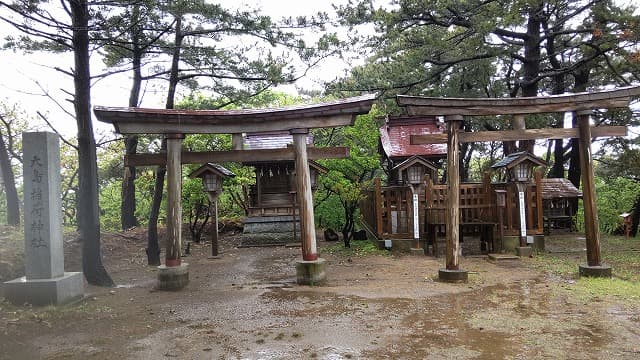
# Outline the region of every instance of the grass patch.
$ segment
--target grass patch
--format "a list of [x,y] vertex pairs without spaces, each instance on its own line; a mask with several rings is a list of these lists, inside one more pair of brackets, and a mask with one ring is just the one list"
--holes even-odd
[[351,248],[345,248],[342,242],[327,246],[322,249],[323,252],[334,255],[348,257],[361,257],[374,255],[381,256],[389,256],[390,252],[386,250],[378,249],[377,244],[371,241],[350,241]]
[[[572,286],[566,289],[573,292],[576,297],[585,301],[591,301],[598,298],[616,298],[622,300],[638,301],[640,297],[640,239],[628,239],[618,236],[603,235],[601,239],[601,255],[603,263],[612,266],[613,279],[591,278],[581,278]],[[585,253],[558,252],[560,253],[539,253],[528,263],[534,268],[549,274],[569,279],[578,279],[578,265],[587,263]],[[551,241],[566,242],[571,240],[550,238]],[[580,243],[580,247],[585,246]]]

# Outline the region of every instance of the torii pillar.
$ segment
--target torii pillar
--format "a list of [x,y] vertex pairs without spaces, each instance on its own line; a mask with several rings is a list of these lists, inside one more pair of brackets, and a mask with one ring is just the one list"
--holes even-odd
[[182,249],[181,251],[182,215],[181,195],[182,181],[182,170],[181,151],[184,134],[167,134],[166,138],[167,144],[167,159],[166,163],[167,173],[167,212],[165,265],[158,266],[158,289],[163,290],[180,290],[188,284],[189,280],[188,263],[181,263]]
[[302,260],[296,261],[296,273],[297,283],[303,285],[316,285],[324,282],[326,278],[326,264],[324,259],[318,257],[317,251],[313,204],[306,140],[307,139],[308,129],[294,129],[290,131],[293,137],[295,159],[296,181],[298,201],[300,205],[300,221],[302,248]]
[[578,118],[579,144],[579,153],[583,194],[583,200],[587,257],[587,264],[579,265],[579,275],[591,277],[612,277],[612,271],[610,266],[602,264],[601,256],[599,223],[596,204],[596,195],[592,160],[590,116],[593,110],[582,110],[575,113]]
[[459,154],[459,143],[460,145],[459,133],[463,120],[463,115],[449,115],[444,117],[447,125],[447,144],[448,148],[447,163],[447,208],[446,239],[446,268],[439,270],[439,280],[446,282],[466,282],[468,279],[468,272],[459,268],[459,239],[460,213],[459,209],[460,187],[459,165],[460,161]]

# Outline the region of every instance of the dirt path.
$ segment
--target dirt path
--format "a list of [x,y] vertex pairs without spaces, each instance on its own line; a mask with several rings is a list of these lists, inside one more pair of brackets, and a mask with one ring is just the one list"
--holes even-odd
[[155,270],[144,265],[144,245],[139,242],[119,243],[105,253],[107,266],[120,288],[110,289],[87,287],[88,298],[78,304],[58,308],[32,309],[0,304],[0,359],[212,359],[497,359],[550,358],[599,359],[603,358],[640,359],[640,304],[619,304],[607,299],[587,304],[570,296],[571,281],[545,277],[527,266],[527,260],[493,264],[482,258],[463,258],[463,267],[471,272],[469,284],[443,284],[433,280],[443,260],[406,256],[374,256],[346,258],[325,254],[328,264],[328,285],[319,287],[295,286],[295,261],[300,255],[299,248],[236,248],[232,239],[223,244],[221,259],[207,259],[207,247],[194,246],[192,255],[184,259],[190,264],[191,284],[179,293],[154,291]]

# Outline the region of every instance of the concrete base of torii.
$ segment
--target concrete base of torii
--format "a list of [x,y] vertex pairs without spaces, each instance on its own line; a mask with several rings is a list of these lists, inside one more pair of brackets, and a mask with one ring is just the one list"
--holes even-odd
[[170,266],[162,265],[158,266],[158,281],[157,288],[158,290],[175,291],[180,290],[186,286],[189,282],[189,278],[188,263],[182,263],[177,266]]
[[316,260],[311,261],[301,260],[296,260],[296,279],[298,285],[320,285],[326,282],[326,262],[324,258],[319,258]]
[[439,277],[439,281],[443,282],[454,283],[466,283],[468,280],[468,272],[464,270],[459,270],[439,269],[438,275]]
[[611,267],[607,265],[595,266],[591,266],[584,264],[579,265],[579,277],[590,277],[611,278],[612,276],[612,271]]

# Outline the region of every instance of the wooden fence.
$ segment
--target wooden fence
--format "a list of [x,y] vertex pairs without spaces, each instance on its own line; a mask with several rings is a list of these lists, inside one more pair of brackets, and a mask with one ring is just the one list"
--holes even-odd
[[[486,175],[482,183],[461,183],[460,188],[460,221],[461,225],[488,224],[498,225],[498,211],[503,210],[503,235],[518,236],[520,227],[517,190],[514,183],[491,183]],[[359,203],[364,224],[380,239],[413,239],[413,213],[411,188],[407,186],[382,186],[379,177],[374,182],[373,188],[366,190],[364,199]],[[428,231],[444,232],[446,221],[447,199],[447,184],[434,184],[428,179],[424,185],[416,189],[419,196],[419,226],[421,239],[426,239]],[[543,223],[541,185],[540,187],[541,175],[536,172],[536,177],[525,193],[527,233],[531,235],[543,234]],[[496,190],[506,190],[506,202],[504,210],[496,207]]]

